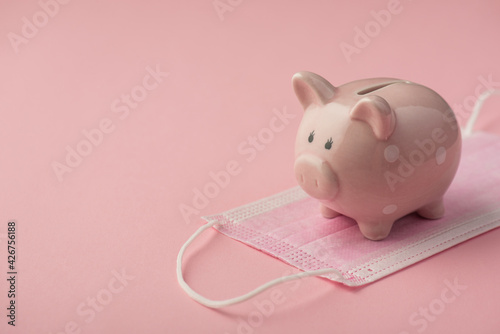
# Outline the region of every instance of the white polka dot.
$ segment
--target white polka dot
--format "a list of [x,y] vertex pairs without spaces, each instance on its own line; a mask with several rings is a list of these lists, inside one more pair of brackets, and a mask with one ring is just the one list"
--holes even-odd
[[384,156],[387,161],[391,163],[395,161],[399,158],[399,153],[400,155],[399,148],[395,145],[390,145],[386,147],[384,151]]
[[436,152],[436,161],[437,165],[441,165],[445,160],[446,158],[446,149],[443,147],[439,147]]
[[393,204],[391,204],[386,206],[385,206],[382,211],[384,214],[388,215],[394,213],[397,209],[397,205]]

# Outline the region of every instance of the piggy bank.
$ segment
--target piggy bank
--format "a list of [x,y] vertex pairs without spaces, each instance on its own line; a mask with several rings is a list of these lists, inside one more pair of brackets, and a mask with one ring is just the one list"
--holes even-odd
[[424,86],[409,81],[390,78],[375,78],[355,81],[336,87],[319,75],[309,72],[299,72],[294,75],[292,80],[294,91],[305,112],[297,133],[295,148],[295,175],[298,183],[307,194],[319,200],[323,217],[332,218],[342,214],[352,218],[356,221],[363,236],[372,240],[381,240],[388,236],[395,220],[415,211],[424,218],[437,219],[444,215],[443,197],[453,179],[459,164],[461,152],[461,134],[454,113],[446,102],[434,91]]

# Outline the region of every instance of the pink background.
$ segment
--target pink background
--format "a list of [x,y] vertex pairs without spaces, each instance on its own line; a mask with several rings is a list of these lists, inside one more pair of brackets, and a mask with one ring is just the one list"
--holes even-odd
[[[2,119],[0,126],[0,277],[7,273],[7,221],[17,221],[17,327],[7,326],[7,281],[0,279],[1,333],[255,333],[498,333],[500,230],[494,230],[368,286],[354,290],[316,277],[284,285],[244,303],[220,310],[207,309],[193,301],[178,287],[175,274],[176,254],[183,243],[202,223],[200,216],[220,212],[296,186],[293,174],[293,142],[302,112],[289,83],[292,75],[301,69],[317,72],[336,85],[364,77],[393,76],[425,84],[439,92],[456,110],[464,106],[459,116],[462,125],[469,116],[469,107],[486,79],[500,88],[500,45],[498,41],[500,6],[499,1],[402,1],[394,8],[394,1],[242,1],[238,0],[170,1],[73,1],[63,5],[54,0],[0,1],[0,104]],[[186,254],[185,277],[197,291],[217,300],[236,296],[268,280],[292,272],[290,266],[210,230]],[[499,98],[493,98],[486,103],[477,128],[500,133]],[[205,190],[212,181],[211,174],[224,170],[229,163],[237,166],[227,185],[212,190],[206,202],[196,202],[195,192]],[[271,137],[265,137],[276,110],[291,115]],[[69,148],[88,154],[70,168],[65,161]],[[457,291],[452,302],[443,303],[443,294],[452,297],[446,283],[455,281],[467,288]],[[356,53],[345,56],[340,46],[357,44]],[[371,37],[356,37],[356,31],[367,29]],[[193,207],[187,218],[181,214],[181,208]],[[147,71],[161,71],[156,82]],[[251,144],[260,133],[265,143]],[[89,146],[85,134],[90,133],[95,144]],[[58,176],[53,166],[67,166]],[[218,14],[214,2],[226,10]],[[122,101],[132,94],[137,101]]]

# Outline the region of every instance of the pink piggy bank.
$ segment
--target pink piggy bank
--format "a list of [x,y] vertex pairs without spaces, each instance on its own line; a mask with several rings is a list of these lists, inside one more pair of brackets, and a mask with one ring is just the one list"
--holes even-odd
[[443,197],[453,179],[459,164],[461,152],[461,135],[455,116],[447,103],[433,90],[413,82],[389,78],[378,78],[359,80],[335,87],[322,77],[311,72],[298,72],[292,79],[294,90],[305,111],[296,139],[294,168],[297,181],[306,193],[319,200],[323,217],[331,218],[342,214],[356,220],[362,234],[368,239],[381,240],[388,236],[395,220],[415,211],[422,217],[433,219],[441,218],[444,214]]

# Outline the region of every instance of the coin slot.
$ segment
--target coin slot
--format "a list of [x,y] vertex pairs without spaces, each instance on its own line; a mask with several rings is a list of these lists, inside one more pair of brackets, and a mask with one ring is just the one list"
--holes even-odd
[[394,81],[392,82],[388,82],[380,84],[375,85],[364,89],[357,92],[358,95],[364,95],[369,94],[386,87],[393,84],[401,82],[402,81]]

